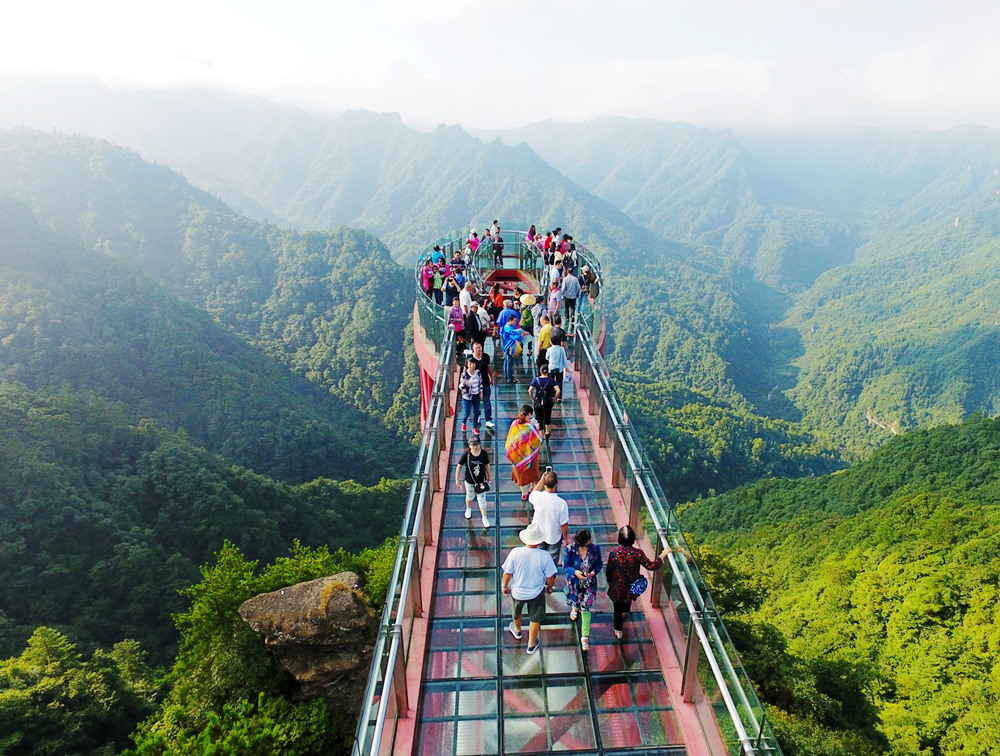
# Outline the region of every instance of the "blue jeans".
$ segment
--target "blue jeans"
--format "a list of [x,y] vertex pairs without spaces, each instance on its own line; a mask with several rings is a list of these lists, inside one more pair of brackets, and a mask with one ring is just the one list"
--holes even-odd
[[492,420],[491,385],[487,384],[482,386],[482,400],[484,407],[485,422],[491,422]]
[[474,416],[473,427],[478,429],[480,422],[480,396],[477,394],[470,399],[463,398],[464,408],[464,417],[462,422],[465,426],[471,413]]
[[511,353],[504,352],[504,376],[508,381],[514,379],[514,357]]

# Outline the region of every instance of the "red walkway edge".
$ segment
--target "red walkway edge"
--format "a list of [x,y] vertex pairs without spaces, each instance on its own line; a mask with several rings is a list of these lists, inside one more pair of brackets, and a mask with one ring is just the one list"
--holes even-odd
[[[692,703],[684,702],[680,693],[682,685],[682,667],[669,636],[680,638],[685,636],[679,618],[674,607],[656,608],[651,607],[651,592],[646,592],[640,598],[647,623],[649,627],[671,697],[671,704],[677,716],[684,734],[685,744],[691,756],[710,756],[728,753],[717,727],[713,726],[707,732],[702,726],[702,722],[715,723],[715,713],[707,701],[700,685],[697,681]],[[588,392],[578,385],[577,393],[585,421],[592,440],[602,476],[609,483],[612,479],[612,461],[609,448],[601,447],[597,441],[599,436],[598,415],[589,412],[591,398]],[[620,490],[608,485],[607,493],[618,523],[628,523],[628,508]],[[648,554],[656,554],[643,529],[637,529],[636,545]],[[669,564],[665,563],[663,569],[669,569]]]
[[[447,422],[444,450],[438,457],[439,479],[445,483],[431,498],[432,538],[425,544],[421,562],[421,594],[423,605],[421,616],[414,618],[406,674],[409,709],[398,721],[395,739],[385,737],[382,753],[390,753],[388,744],[392,741],[391,754],[411,754],[415,748],[423,668],[428,637],[429,617],[434,591],[434,582],[448,477],[451,445],[453,441],[454,425]],[[652,608],[648,592],[640,600],[656,648],[661,669],[670,692],[670,703],[679,721],[688,753],[692,756],[714,756],[726,754],[727,750],[715,722],[715,713],[697,682],[692,703],[685,703],[681,697],[682,667],[670,638],[684,637],[680,619],[672,606]],[[589,413],[591,398],[586,390],[577,385],[577,394],[602,476],[608,483],[612,478],[612,462],[609,449],[599,446],[598,416]],[[608,486],[607,493],[616,519],[620,524],[628,521],[627,508],[621,490]],[[637,545],[647,553],[653,553],[653,548],[644,532],[638,531]],[[448,398],[450,408],[455,408],[457,400],[457,389],[453,388]]]

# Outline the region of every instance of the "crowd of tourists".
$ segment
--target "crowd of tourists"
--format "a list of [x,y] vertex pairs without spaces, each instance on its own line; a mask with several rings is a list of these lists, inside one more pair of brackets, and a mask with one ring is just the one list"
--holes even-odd
[[488,494],[494,484],[491,459],[479,435],[481,415],[488,431],[495,428],[492,413],[493,360],[484,350],[486,340],[492,338],[494,356],[503,358],[503,381],[516,385],[516,361],[533,368],[528,394],[532,402],[523,404],[508,431],[503,451],[512,468],[512,477],[529,509],[529,525],[518,534],[523,546],[512,549],[503,563],[502,592],[512,598],[512,617],[507,630],[520,642],[525,608],[529,619],[526,653],[534,654],[540,646],[540,628],[546,609],[546,595],[553,592],[560,569],[564,574],[564,588],[571,622],[580,621],[581,648],[588,651],[592,607],[598,591],[598,577],[603,570],[612,607],[615,638],[622,639],[625,616],[647,585],[639,569],[659,570],[670,551],[668,547],[652,560],[635,546],[636,534],[628,525],[618,530],[616,547],[608,554],[607,563],[588,529],[578,529],[570,540],[568,502],[557,494],[558,474],[551,468],[540,472],[540,455],[552,431],[552,411],[561,400],[570,363],[565,347],[567,338],[574,336],[578,299],[598,296],[601,281],[586,263],[577,272],[577,249],[572,237],[558,228],[542,235],[531,225],[524,241],[536,246],[544,264],[538,296],[496,283],[484,290],[475,278],[474,260],[486,258],[495,267],[503,267],[505,243],[497,221],[481,233],[472,229],[464,249],[456,251],[450,261],[437,246],[424,265],[422,279],[426,294],[448,310],[448,322],[455,327],[463,367],[457,384],[464,408],[461,426],[464,433],[472,422],[472,434],[455,470],[455,484],[465,486],[465,518],[470,519],[477,504],[484,528],[489,528]]
[[[487,429],[494,429],[491,401],[492,388],[496,379],[493,371],[502,365],[502,381],[516,385],[518,359],[525,369],[532,368],[529,391],[535,415],[546,437],[551,434],[552,410],[559,403],[569,366],[565,339],[574,335],[578,300],[584,297],[594,298],[599,294],[600,280],[590,265],[584,264],[577,275],[577,249],[572,237],[558,229],[540,235],[533,225],[526,234],[525,242],[536,246],[544,264],[538,295],[521,289],[520,284],[495,282],[487,287],[479,277],[475,261],[485,259],[495,266],[503,266],[504,241],[497,222],[483,230],[482,239],[477,231],[470,230],[464,249],[455,249],[450,260],[437,244],[422,264],[421,282],[427,296],[445,308],[447,321],[456,333],[456,352],[463,369],[458,384],[464,407],[462,430],[478,433],[483,420]],[[483,348],[491,341],[493,358]]]

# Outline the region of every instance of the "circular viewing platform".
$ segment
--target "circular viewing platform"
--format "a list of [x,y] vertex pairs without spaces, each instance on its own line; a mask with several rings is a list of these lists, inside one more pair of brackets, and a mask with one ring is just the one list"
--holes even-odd
[[563,269],[572,270],[581,285],[572,331],[583,327],[603,353],[606,332],[602,295],[604,281],[600,260],[582,243],[572,240],[565,250],[556,251],[555,241],[547,252],[542,244],[547,234],[538,234],[531,240],[527,229],[503,229],[497,242],[488,236],[474,245],[470,243],[473,231],[459,229],[434,240],[418,256],[414,266],[416,297],[414,313],[414,337],[422,372],[431,380],[437,365],[437,357],[449,326],[450,299],[447,289],[451,277],[460,290],[466,281],[474,285],[472,295],[490,317],[490,330],[494,327],[504,298],[520,303],[524,294],[547,302],[553,284],[562,275],[554,270],[558,261]]

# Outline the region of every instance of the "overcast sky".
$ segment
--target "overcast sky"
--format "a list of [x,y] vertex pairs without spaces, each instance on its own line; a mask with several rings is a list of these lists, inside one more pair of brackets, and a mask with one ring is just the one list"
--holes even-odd
[[255,94],[323,114],[351,108],[399,112],[411,125],[460,124],[469,128],[510,127],[549,119],[579,121],[609,115],[651,118],[741,129],[843,126],[908,126],[937,129],[970,122],[1000,128],[1000,2],[994,0],[605,0],[235,0],[16,0],[5,4],[0,32],[0,73],[94,76],[114,86],[205,86]]

